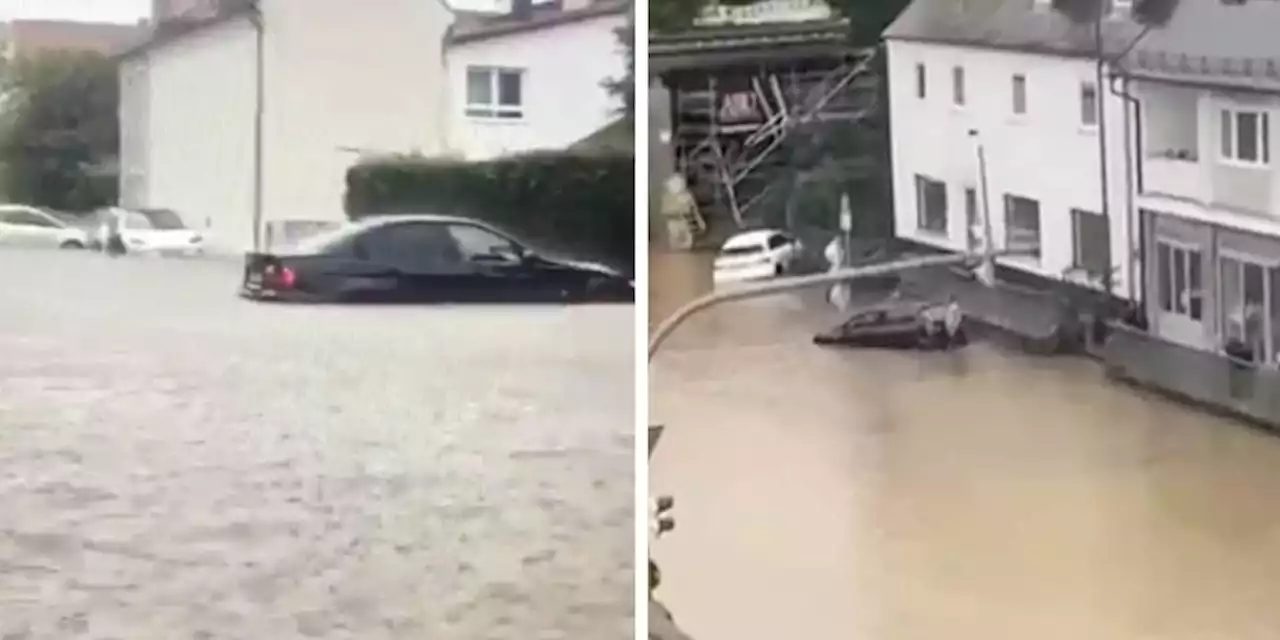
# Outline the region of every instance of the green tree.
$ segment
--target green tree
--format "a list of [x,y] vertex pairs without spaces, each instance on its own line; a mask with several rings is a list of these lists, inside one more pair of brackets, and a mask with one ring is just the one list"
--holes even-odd
[[17,58],[5,67],[0,84],[5,116],[0,124],[0,162],[3,166],[2,184],[8,200],[65,210],[82,210],[115,202],[116,179],[102,169],[115,163],[118,146],[118,86],[115,66],[111,60],[97,54],[58,52]]
[[620,111],[629,125],[634,122],[635,106],[635,36],[634,13],[630,12],[626,25],[616,30],[615,35],[625,52],[626,70],[622,77],[607,79],[604,84],[606,89],[621,102]]

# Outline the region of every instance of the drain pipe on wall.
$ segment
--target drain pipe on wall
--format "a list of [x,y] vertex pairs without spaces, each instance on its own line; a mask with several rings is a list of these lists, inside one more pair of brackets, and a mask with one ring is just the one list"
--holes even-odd
[[[1145,266],[1146,252],[1145,225],[1139,225],[1135,230],[1135,191],[1140,193],[1143,189],[1143,174],[1142,153],[1134,154],[1133,145],[1140,145],[1143,138],[1142,129],[1142,115],[1139,101],[1129,91],[1129,78],[1122,73],[1111,73],[1110,78],[1110,92],[1125,102],[1124,135],[1125,141],[1125,169],[1127,177],[1131,177],[1134,188],[1126,190],[1126,226],[1129,232],[1128,261],[1128,282],[1144,313],[1146,306],[1146,282],[1144,277],[1140,288],[1136,277],[1136,269],[1133,258],[1136,238],[1136,252],[1139,263]],[[1121,81],[1121,88],[1117,89],[1116,81]]]
[[[1103,19],[1101,11],[1094,23],[1094,32],[1096,51],[1095,83],[1098,106],[1098,150],[1100,162],[1099,174],[1101,198],[1101,214],[1110,227],[1111,214],[1109,184],[1109,175],[1107,133],[1106,101],[1102,100],[1106,60],[1103,38]],[[1103,278],[1104,287],[1109,297],[1114,295],[1114,278],[1109,267]]]
[[264,26],[263,15],[260,1],[254,0],[251,4],[252,9],[249,15],[250,21],[255,31],[255,96],[253,134],[253,248],[255,252],[263,252],[263,163],[264,95],[265,77]]

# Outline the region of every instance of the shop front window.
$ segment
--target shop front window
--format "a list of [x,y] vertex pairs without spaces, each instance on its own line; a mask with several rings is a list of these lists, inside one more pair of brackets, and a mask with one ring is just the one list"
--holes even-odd
[[1248,354],[1255,363],[1275,363],[1276,351],[1280,343],[1280,269],[1270,268],[1242,257],[1225,256],[1220,260],[1221,306],[1223,317],[1223,339],[1233,350]]

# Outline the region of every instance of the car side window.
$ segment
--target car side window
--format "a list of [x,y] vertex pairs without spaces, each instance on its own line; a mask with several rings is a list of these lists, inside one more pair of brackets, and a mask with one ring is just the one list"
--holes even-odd
[[768,247],[771,249],[778,249],[788,244],[788,241],[786,237],[780,234],[771,235],[768,241]]
[[370,260],[398,268],[418,272],[454,272],[462,269],[465,261],[464,256],[444,225],[436,223],[422,223],[415,222],[389,225],[378,228],[362,236],[360,242]]
[[515,246],[511,240],[478,226],[463,224],[455,224],[448,227],[451,236],[461,251],[464,260],[473,260],[477,257],[511,256],[515,255]]

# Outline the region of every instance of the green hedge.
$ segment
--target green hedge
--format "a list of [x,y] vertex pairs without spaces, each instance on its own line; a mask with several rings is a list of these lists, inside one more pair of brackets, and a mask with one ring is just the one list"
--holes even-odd
[[375,214],[432,213],[470,216],[502,225],[541,247],[605,262],[631,273],[634,267],[634,159],[632,155],[560,152],[531,154],[483,162],[401,157],[368,161],[352,167],[347,173],[346,212],[353,219]]

